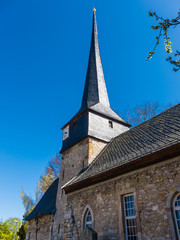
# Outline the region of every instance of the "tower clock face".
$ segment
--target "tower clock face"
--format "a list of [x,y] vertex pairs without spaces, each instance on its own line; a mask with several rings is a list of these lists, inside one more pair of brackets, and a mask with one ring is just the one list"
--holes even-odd
[[69,126],[67,126],[63,131],[63,141],[69,137]]

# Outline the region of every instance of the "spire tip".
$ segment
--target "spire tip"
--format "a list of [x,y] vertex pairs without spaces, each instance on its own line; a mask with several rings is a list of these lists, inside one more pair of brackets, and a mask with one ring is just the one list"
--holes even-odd
[[96,12],[96,8],[93,8],[93,12],[95,13]]

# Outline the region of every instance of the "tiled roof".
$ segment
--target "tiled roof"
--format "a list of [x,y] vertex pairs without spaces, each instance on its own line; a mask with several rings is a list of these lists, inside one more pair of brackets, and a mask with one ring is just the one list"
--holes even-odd
[[96,158],[88,168],[86,171],[79,175],[70,182],[64,187],[71,186],[84,180],[97,175],[104,172],[107,172],[112,169],[126,164],[138,160],[138,159],[164,149],[170,146],[180,143],[180,103],[172,108],[145,122],[135,127],[128,131],[123,133],[112,140],[105,148]]
[[44,216],[42,215],[54,214],[56,210],[56,199],[58,186],[59,178],[57,178],[50,186],[44,194],[40,200],[32,211],[25,219],[26,220],[30,220],[37,217]]

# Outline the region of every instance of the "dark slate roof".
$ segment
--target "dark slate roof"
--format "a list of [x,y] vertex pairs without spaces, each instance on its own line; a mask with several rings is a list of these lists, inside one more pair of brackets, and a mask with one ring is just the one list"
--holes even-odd
[[80,141],[86,137],[88,136],[88,114],[86,113],[77,120],[79,121],[76,121],[76,125],[75,129],[74,126],[73,122],[69,124],[69,137],[64,140],[63,139],[63,144],[61,149],[61,153],[67,149],[71,146],[72,146],[76,143]]
[[37,217],[44,216],[42,215],[54,214],[56,210],[56,199],[58,186],[59,178],[57,178],[50,186],[44,194],[40,200],[32,211],[25,219],[26,220],[30,220]]
[[101,103],[106,106],[109,106],[109,101],[105,83],[104,76],[101,59],[100,54],[98,39],[97,28],[95,11],[93,14],[93,21],[92,34],[90,51],[88,67],[87,72],[85,85],[83,97],[82,102],[82,106],[83,108],[87,108],[100,102]]
[[105,116],[113,119],[123,123],[129,127],[130,125],[124,121],[121,117],[112,110],[110,106],[108,95],[105,82],[103,70],[100,53],[98,38],[96,19],[96,15],[94,11],[93,15],[93,19],[92,34],[90,51],[89,58],[88,67],[87,71],[85,84],[83,96],[81,106],[79,110],[68,123],[63,126],[63,128],[66,126],[82,113],[89,110],[92,110]]
[[99,174],[108,172],[108,171],[135,161],[143,157],[159,151],[169,147],[170,146],[180,143],[180,103],[172,108],[145,122],[135,127],[128,131],[123,133],[112,140],[105,148],[96,158],[88,168],[86,171],[79,175],[66,185],[63,187],[72,186],[73,188],[73,184],[80,183],[80,182]]

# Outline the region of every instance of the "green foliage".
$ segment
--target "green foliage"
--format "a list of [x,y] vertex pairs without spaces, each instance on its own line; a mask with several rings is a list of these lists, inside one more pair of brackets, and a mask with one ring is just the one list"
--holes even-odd
[[18,218],[9,218],[9,219],[3,222],[4,221],[0,221],[0,239],[3,240],[15,240],[13,239],[17,240],[18,239],[17,232],[21,225],[21,220]]
[[26,237],[27,227],[28,224],[24,222],[23,222],[20,228],[19,227],[19,231],[17,232],[18,238],[19,236],[18,240],[25,240]]
[[[149,15],[150,17],[154,17],[157,23],[155,26],[152,26],[152,29],[156,31],[158,31],[158,35],[156,37],[156,42],[153,51],[150,51],[148,56],[146,60],[150,60],[155,53],[155,50],[156,48],[159,44],[162,38],[163,38],[165,47],[165,50],[167,54],[171,54],[173,52],[172,49],[172,41],[171,43],[170,38],[168,35],[168,31],[170,28],[174,28],[173,29],[180,24],[180,10],[178,13],[176,18],[168,19],[169,18],[163,19],[165,18],[160,17],[154,12],[149,11]],[[173,69],[175,72],[179,70],[180,68],[180,63],[179,56],[180,58],[180,53],[177,49],[176,52],[172,55],[167,57],[169,58],[165,59],[171,64],[174,66]]]

